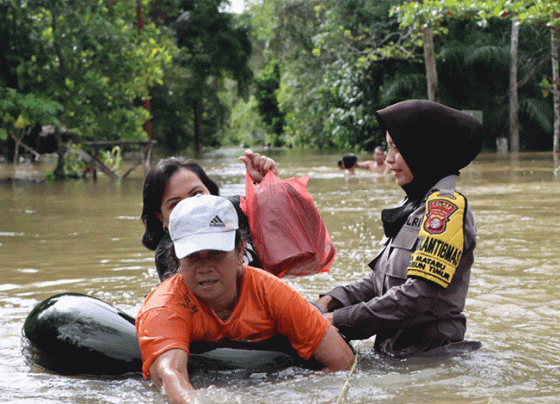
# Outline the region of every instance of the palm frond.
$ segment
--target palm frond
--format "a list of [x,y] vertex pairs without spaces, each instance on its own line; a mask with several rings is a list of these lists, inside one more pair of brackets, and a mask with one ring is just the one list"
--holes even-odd
[[424,98],[426,95],[426,78],[425,74],[410,74],[408,75],[398,76],[386,86],[381,89],[381,104],[388,105],[409,98]]
[[498,64],[509,68],[510,60],[510,51],[508,47],[489,45],[478,48],[471,49],[465,60],[467,66],[471,67],[475,65],[493,65]]
[[545,99],[525,98],[519,102],[519,107],[518,105],[519,112],[527,116],[530,120],[534,122],[546,133],[552,133],[553,115],[552,111]]

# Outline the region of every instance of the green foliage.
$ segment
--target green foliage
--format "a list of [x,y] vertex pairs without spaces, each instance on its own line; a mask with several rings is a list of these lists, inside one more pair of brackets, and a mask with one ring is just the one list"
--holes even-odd
[[[400,31],[397,20],[389,16],[389,10],[396,1],[374,2],[362,1],[327,2],[322,8],[321,33],[314,37],[315,44],[326,61],[320,95],[320,106],[325,118],[324,135],[329,139],[322,144],[344,149],[371,150],[376,146],[384,143],[384,137],[379,132],[374,112],[394,101],[399,101],[413,93],[422,98],[426,92],[424,83],[414,89],[410,87],[419,82],[413,78],[424,72],[416,69],[416,60],[421,60],[421,44],[416,33]],[[408,81],[411,92],[401,91]]]
[[63,110],[63,106],[47,94],[40,91],[30,92],[29,83],[38,83],[33,71],[28,72],[24,67],[26,62],[45,63],[45,57],[40,41],[29,32],[29,28],[33,23],[31,17],[25,13],[16,1],[1,1],[0,6],[0,56],[0,140],[14,139],[16,143],[21,141],[25,134],[28,126],[38,123],[60,125],[59,114]]
[[529,10],[537,8],[551,12],[556,7],[553,2],[542,0],[495,0],[491,1],[485,0],[425,0],[421,2],[407,1],[392,8],[391,14],[397,16],[401,26],[413,26],[419,29],[426,27],[436,28],[451,19],[467,19],[476,21],[482,27],[486,26],[489,19],[496,17],[505,19],[511,17],[521,21],[529,19],[534,13]]
[[237,89],[237,83],[233,80],[226,80],[224,90],[219,93],[220,99],[230,113],[228,116],[228,125],[220,134],[223,146],[232,146],[254,147],[254,145],[263,145],[271,141],[266,136],[274,136],[266,130],[266,126],[258,112],[257,103],[256,98],[252,95],[246,98],[238,94]]
[[[285,114],[284,136],[294,143],[319,148],[371,149],[384,141],[378,131],[374,113],[392,96],[383,96],[379,90],[386,80],[390,81],[395,67],[404,67],[411,60],[421,60],[421,45],[415,32],[399,30],[398,19],[389,17],[389,9],[399,1],[374,2],[363,0],[333,0],[301,2],[290,0],[266,0],[258,4],[252,5],[250,9],[257,38],[265,44],[264,55],[270,60],[276,59],[281,60],[282,72],[280,86],[277,97],[281,111]],[[425,94],[425,83],[417,93]],[[398,59],[407,60],[402,66],[397,63]]]
[[[500,18],[493,18],[488,20],[483,30],[471,20],[458,20],[448,23],[450,33],[438,56],[438,72],[441,102],[459,109],[479,110],[483,112],[485,132],[485,149],[494,150],[496,138],[506,135],[508,131],[509,100],[510,40],[506,34],[511,28],[511,22]],[[523,150],[545,150],[550,147],[551,123],[553,118],[551,100],[542,100],[540,89],[541,74],[550,75],[549,65],[541,62],[546,59],[549,51],[548,35],[545,27],[522,25],[520,35],[518,72],[520,84],[518,90],[521,143]]]
[[[62,172],[64,178],[84,178],[86,174],[88,165],[81,157],[76,151],[79,147],[78,145],[72,144],[66,154],[63,165]],[[56,178],[55,169],[47,172],[47,179],[52,180]]]
[[280,111],[284,115],[282,135],[271,140],[287,144],[316,146],[322,144],[326,136],[324,129],[324,116],[320,114],[317,105],[319,98],[318,90],[322,82],[325,63],[332,58],[329,54],[314,55],[314,36],[318,34],[322,16],[315,9],[323,3],[317,0],[304,1],[282,0],[266,0],[249,6],[254,37],[252,42],[261,47],[256,54],[258,58],[262,57],[264,61],[260,63],[263,69],[270,61],[276,60],[280,61],[281,81],[276,95]]
[[[250,3],[249,13],[239,16],[219,12],[224,0],[141,0],[145,23],[140,34],[137,24],[137,0],[0,0],[0,37],[7,40],[0,42],[0,139],[21,138],[33,123],[61,125],[88,139],[146,139],[143,123],[151,118],[153,136],[164,149],[175,152],[192,146],[197,133],[202,146],[264,143],[359,150],[369,150],[381,142],[374,111],[407,98],[426,98],[421,28],[429,26],[434,33],[441,102],[456,108],[484,110],[487,148],[507,130],[507,102],[511,17],[521,23],[519,77],[520,116],[522,144],[529,148],[541,148],[550,132],[552,97],[542,98],[554,90],[549,66],[543,62],[551,52],[547,30],[560,24],[557,3],[544,0],[425,0],[421,2],[400,0],[377,2],[365,0],[262,0]],[[257,73],[254,83],[248,60],[252,54],[251,66]],[[150,99],[151,116],[142,103]]]
[[31,93],[27,94],[22,94],[13,89],[8,88],[4,89],[0,89],[0,129],[0,140],[6,140],[9,136],[17,141],[21,141],[27,127],[40,123],[47,125],[51,124],[57,126],[61,125],[57,117],[60,112],[63,111],[63,106],[55,101],[40,98],[36,95]]
[[206,77],[211,76],[219,77],[226,72],[237,81],[244,82],[251,80],[252,73],[247,66],[247,61],[251,53],[251,44],[248,37],[246,26],[237,23],[233,15],[220,12],[220,6],[223,0],[192,1],[173,24],[176,30],[178,46],[182,48],[188,52],[185,64],[191,69],[196,80],[204,81]]
[[100,160],[105,166],[114,171],[119,169],[120,165],[122,161],[121,149],[119,146],[115,146],[112,150],[99,150],[100,156]]
[[[487,147],[494,148],[495,138],[503,135],[507,128],[507,95],[509,79],[509,37],[510,24],[506,19],[512,16],[521,20],[531,15],[518,2],[504,1],[497,2],[452,0],[442,1],[426,0],[422,2],[394,2],[390,12],[378,6],[354,2],[354,9],[343,1],[333,6],[327,2],[321,9],[324,16],[335,16],[330,24],[327,17],[323,25],[327,30],[316,37],[317,48],[315,55],[335,54],[338,61],[333,63],[334,73],[326,73],[321,105],[327,117],[325,128],[336,147],[366,147],[358,134],[361,129],[367,132],[367,126],[360,127],[366,120],[356,109],[369,104],[373,110],[409,98],[426,98],[425,70],[418,62],[422,60],[422,48],[421,33],[423,28],[429,26],[435,34],[441,102],[459,109],[478,109],[484,111]],[[535,115],[536,109],[524,107],[537,104],[535,90],[542,78],[533,74],[543,68],[541,61],[545,58],[548,46],[542,39],[546,37],[542,31],[526,28],[522,31],[520,49],[520,75],[524,78],[519,92],[523,107],[520,119],[525,136],[540,139],[550,132],[545,120],[551,121],[550,103],[543,103],[540,116]],[[375,67],[384,69],[385,73],[381,79],[372,80],[368,70],[375,71]],[[526,142],[528,148],[543,148],[541,141]],[[362,20],[353,17],[357,15],[369,17]],[[379,89],[378,93],[368,89],[373,86]],[[347,10],[357,10],[361,12],[348,14]],[[445,41],[438,39],[446,34]]]
[[[58,117],[60,124],[72,129],[86,138],[97,139],[145,139],[146,135],[142,128],[143,122],[150,116],[143,109],[134,107],[137,100],[148,97],[148,88],[161,81],[163,76],[162,67],[171,62],[174,50],[173,45],[153,24],[145,24],[141,36],[137,31],[136,0],[110,2],[82,0],[60,1],[36,1],[31,2],[23,1],[10,9],[15,18],[20,19],[19,32],[32,39],[32,43],[40,44],[41,52],[19,59],[11,71],[16,72],[18,89],[23,93],[32,93],[37,98],[47,98],[64,106],[64,110]],[[142,5],[145,9],[149,1],[143,1]]]
[[519,104],[519,110],[522,120],[524,115],[527,120],[535,126],[535,130],[539,130],[546,133],[552,133],[552,122],[551,118],[552,114],[552,110],[548,102],[541,98],[524,98]]
[[397,71],[394,77],[383,85],[381,89],[382,94],[381,101],[381,105],[389,105],[410,98],[414,98],[419,99],[426,98],[426,78],[424,72],[412,72],[408,70],[403,71]]
[[227,130],[226,145],[242,145],[246,146],[272,144],[272,135],[266,130],[266,126],[257,111],[257,102],[254,96],[251,96],[247,102],[240,100],[232,106],[229,122],[229,130]]
[[383,72],[375,66],[362,73],[361,70],[354,69],[347,63],[335,63],[332,70],[325,77],[325,84],[322,88],[321,107],[326,119],[325,131],[330,134],[331,145],[339,149],[347,150],[358,149],[372,150],[377,146],[383,144],[384,140],[379,131],[375,116],[375,112],[379,96],[376,78],[378,82]]
[[25,61],[32,60],[38,63],[45,63],[45,51],[39,38],[35,35],[30,35],[29,27],[33,25],[33,21],[31,17],[19,4],[14,1],[0,0],[0,7],[0,46],[0,87],[14,88],[26,92],[26,82],[37,83],[37,78],[31,77],[21,64]]
[[[173,65],[166,67],[163,83],[153,88],[151,92],[151,109],[153,116],[152,125],[154,137],[167,151],[175,152],[192,146],[197,139],[201,146],[218,146],[227,127],[228,107],[221,102],[219,94],[225,90],[227,79],[234,79],[238,84],[236,92],[246,94],[248,86],[252,78],[252,73],[247,65],[252,49],[248,34],[249,28],[244,20],[235,15],[220,12],[221,0],[200,0],[194,1],[169,0],[162,2],[152,2],[150,16],[152,20],[162,25],[162,29],[173,35],[180,50],[174,59]],[[195,134],[200,135],[195,140]]]
[[280,85],[281,78],[280,71],[280,65],[277,60],[273,60],[268,64],[266,68],[261,71],[259,75],[255,77],[254,83],[255,89],[255,98],[257,102],[257,109],[263,120],[275,136],[272,143],[273,146],[283,146],[279,136],[283,133],[284,119],[284,115],[280,110],[277,95]]

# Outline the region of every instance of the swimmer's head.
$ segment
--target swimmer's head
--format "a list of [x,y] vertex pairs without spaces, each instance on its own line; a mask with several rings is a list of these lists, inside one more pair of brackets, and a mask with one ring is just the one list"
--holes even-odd
[[338,167],[341,169],[351,169],[356,163],[358,159],[356,155],[352,153],[348,153],[342,156],[342,158],[338,160]]

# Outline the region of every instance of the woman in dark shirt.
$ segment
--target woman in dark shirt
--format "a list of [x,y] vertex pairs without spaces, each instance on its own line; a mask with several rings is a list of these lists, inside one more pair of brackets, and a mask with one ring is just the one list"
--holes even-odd
[[[160,161],[152,168],[146,177],[143,188],[143,207],[141,218],[146,230],[142,237],[142,244],[147,248],[155,251],[155,261],[158,274],[161,281],[166,279],[178,271],[178,263],[175,257],[167,251],[172,242],[167,231],[170,212],[179,201],[200,194],[219,195],[219,188],[215,182],[210,179],[200,165],[190,159],[171,157]],[[277,175],[278,171],[277,165],[274,160],[248,149],[240,159],[246,164],[247,172],[256,184],[262,180],[267,171],[271,171]],[[250,241],[250,231],[247,218],[239,208],[240,196],[233,196],[228,198],[234,205],[238,214],[240,227],[246,234],[246,239]],[[261,266],[258,258],[251,243],[246,241],[244,263],[254,267]]]

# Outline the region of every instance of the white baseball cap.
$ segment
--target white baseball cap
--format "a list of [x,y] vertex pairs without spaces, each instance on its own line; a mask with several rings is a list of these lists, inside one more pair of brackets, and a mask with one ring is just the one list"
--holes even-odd
[[173,209],[171,213],[168,227],[170,236],[174,244],[176,256],[180,259],[198,251],[205,250],[232,251],[235,247],[235,234],[238,227],[238,215],[232,203],[225,198],[212,195],[199,195],[181,200]]

